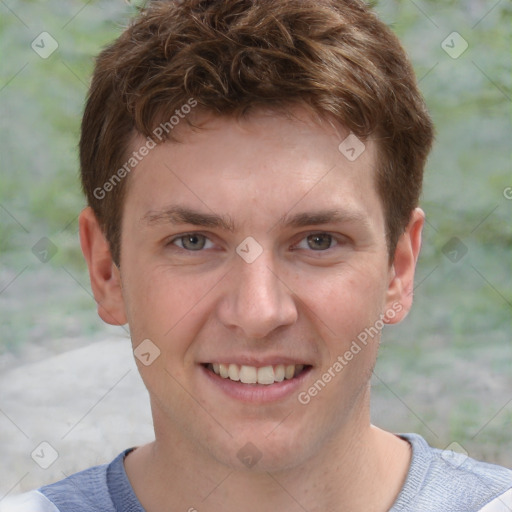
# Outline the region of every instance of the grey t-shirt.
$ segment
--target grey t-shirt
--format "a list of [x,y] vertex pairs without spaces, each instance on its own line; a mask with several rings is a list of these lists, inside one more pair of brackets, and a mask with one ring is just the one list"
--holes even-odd
[[[406,481],[390,512],[512,512],[512,471],[503,467],[479,462],[460,454],[431,448],[421,436],[414,434],[402,434],[401,436],[412,444],[412,459]],[[125,471],[123,462],[124,458],[131,450],[126,450],[119,455],[109,464],[93,467],[73,475],[61,481],[22,495],[0,502],[0,512],[145,512],[131,486]]]

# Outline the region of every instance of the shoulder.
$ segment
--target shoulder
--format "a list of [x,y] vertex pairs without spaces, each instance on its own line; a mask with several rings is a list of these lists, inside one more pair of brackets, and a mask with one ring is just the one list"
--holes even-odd
[[400,495],[392,510],[393,512],[413,510],[417,512],[427,511],[429,512],[449,510],[455,512],[498,512],[512,510],[512,471],[503,467],[474,460],[466,455],[448,450],[441,450],[430,447],[422,437],[415,434],[408,434],[400,436],[411,442],[413,452],[408,477]]
[[101,510],[106,512],[112,510],[110,496],[107,481],[107,469],[109,465],[105,465],[95,466],[74,474],[58,482],[45,486],[41,487],[38,491],[54,504],[59,511],[74,512],[94,512]]
[[55,505],[42,494],[38,491],[32,491],[20,495],[6,498],[0,501],[0,512],[59,512]]
[[512,509],[512,489],[509,490],[495,498],[484,506],[479,512],[510,512]]
[[44,486],[37,490],[5,499],[0,502],[0,512],[110,512],[115,510],[112,500],[107,479],[110,468],[121,464],[126,452],[123,452],[109,464],[95,466],[74,474],[58,482]]

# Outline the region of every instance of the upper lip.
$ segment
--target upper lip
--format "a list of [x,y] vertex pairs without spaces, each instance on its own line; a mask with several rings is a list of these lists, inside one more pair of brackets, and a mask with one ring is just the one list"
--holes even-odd
[[267,367],[265,366],[288,365],[298,365],[311,366],[312,363],[302,358],[295,358],[287,356],[270,356],[266,357],[244,356],[227,356],[225,357],[215,357],[210,360],[203,362],[202,364],[216,363],[219,364],[236,364],[240,366]]

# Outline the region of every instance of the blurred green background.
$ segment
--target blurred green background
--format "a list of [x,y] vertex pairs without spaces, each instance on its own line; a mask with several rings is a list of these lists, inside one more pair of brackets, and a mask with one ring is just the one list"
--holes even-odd
[[[472,456],[512,466],[512,226],[511,120],[512,108],[512,7],[510,1],[480,0],[459,1],[381,0],[375,8],[401,39],[412,60],[437,129],[437,141],[426,170],[422,205],[427,215],[424,245],[418,268],[413,311],[402,325],[386,329],[374,380],[373,422],[392,431],[415,431],[424,435],[432,445],[442,448],[454,443]],[[1,0],[0,9],[1,66],[0,71],[0,143],[1,165],[0,208],[0,371],[99,340],[116,329],[105,326],[97,316],[77,236],[77,217],[84,204],[78,181],[77,148],[80,119],[95,54],[120,33],[136,8],[123,0],[48,2]],[[58,48],[47,58],[40,57],[30,46],[43,30],[58,42]]]

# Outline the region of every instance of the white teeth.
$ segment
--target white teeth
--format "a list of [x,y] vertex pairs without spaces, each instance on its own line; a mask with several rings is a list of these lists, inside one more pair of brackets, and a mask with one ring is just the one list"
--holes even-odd
[[235,381],[239,381],[240,380],[239,373],[239,369],[237,365],[235,364],[230,364],[228,370],[228,376],[231,380]]
[[258,368],[253,366],[244,365],[216,363],[213,363],[208,366],[216,374],[234,381],[239,381],[245,384],[254,384],[269,385],[277,382],[281,382],[286,379],[289,380],[299,375],[304,370],[304,365],[300,364],[296,365],[287,365],[279,364],[275,366],[267,366]]
[[284,365],[280,364],[275,367],[274,372],[274,380],[277,382],[282,382],[285,378],[285,369]]
[[[239,379],[242,383],[249,384],[254,384],[258,382],[258,370],[254,367],[242,365],[240,369],[239,374]],[[231,373],[230,376],[231,378]]]
[[293,378],[295,371],[295,365],[287,365],[285,368],[285,377],[286,379],[290,379]]
[[272,366],[265,366],[267,367],[262,367],[257,370],[257,380],[258,384],[264,384],[266,385],[273,384],[275,380],[274,374],[274,370]]
[[[219,370],[218,374],[220,374],[220,376],[224,378],[228,378],[228,366],[224,364],[219,364]],[[215,372],[215,368],[214,366],[214,370]]]

